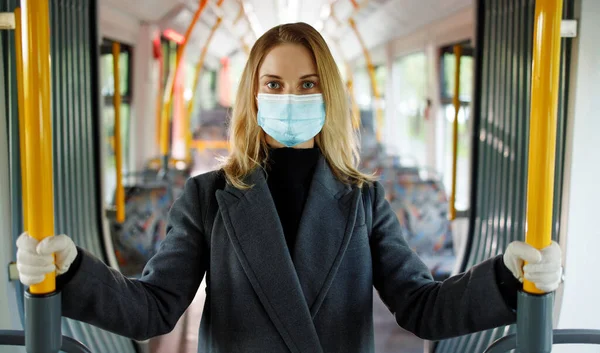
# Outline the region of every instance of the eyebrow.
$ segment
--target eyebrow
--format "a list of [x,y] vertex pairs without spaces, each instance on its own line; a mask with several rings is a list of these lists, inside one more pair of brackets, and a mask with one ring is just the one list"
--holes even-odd
[[[261,79],[265,77],[277,79],[283,79],[279,76],[270,74],[265,74],[261,76]],[[311,77],[317,77],[318,79],[318,75],[316,74],[307,74],[309,75],[304,75],[299,78],[301,79],[305,79]]]

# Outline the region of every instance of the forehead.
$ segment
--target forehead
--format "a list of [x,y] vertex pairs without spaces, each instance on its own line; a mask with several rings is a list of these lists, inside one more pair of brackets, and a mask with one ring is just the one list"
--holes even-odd
[[281,44],[270,50],[265,57],[259,69],[259,77],[265,74],[278,75],[276,76],[295,78],[304,75],[317,73],[313,57],[310,51],[305,47],[299,44]]

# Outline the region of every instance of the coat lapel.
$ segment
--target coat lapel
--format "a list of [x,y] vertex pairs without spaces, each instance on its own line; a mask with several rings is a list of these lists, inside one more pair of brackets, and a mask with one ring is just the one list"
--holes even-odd
[[321,156],[316,168],[311,184],[301,220],[294,250],[294,263],[301,286],[312,317],[315,317],[334,279],[354,229],[358,202],[360,197],[360,190],[352,188],[342,183],[335,178],[325,158]]
[[246,275],[269,316],[291,352],[322,352],[321,346],[288,249],[281,224],[262,169],[258,169],[248,177],[247,182],[254,185],[250,190],[239,190],[229,185],[223,190],[217,191],[217,199],[228,235]]

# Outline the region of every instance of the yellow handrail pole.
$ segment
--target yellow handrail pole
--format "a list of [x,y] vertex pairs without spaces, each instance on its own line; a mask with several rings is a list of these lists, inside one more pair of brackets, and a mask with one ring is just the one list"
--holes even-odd
[[[247,26],[247,30],[257,35],[257,33],[255,32],[247,13],[244,7],[245,6],[243,2],[239,0],[235,0],[239,8],[239,9],[237,14],[233,21],[228,21],[220,9],[221,4],[225,0],[218,0],[216,5],[209,3],[217,17],[222,19],[222,24],[230,33],[233,37],[237,31],[233,29],[239,21],[243,19]],[[240,47],[241,47],[247,56],[250,52],[250,47],[245,43],[244,39],[245,35],[238,38]]]
[[460,109],[460,101],[459,97],[460,91],[460,62],[462,54],[462,48],[459,44],[454,46],[455,64],[455,71],[454,90],[453,103],[455,111],[454,113],[453,128],[452,172],[452,180],[450,200],[450,220],[452,221],[456,219],[456,205],[457,173],[458,142],[458,116]]
[[334,11],[334,3],[332,3],[328,6],[330,6],[330,15],[329,17],[333,19],[338,27],[342,27],[343,24],[342,23],[337,17],[337,16]]
[[[222,22],[222,18],[218,17],[215,22],[203,47],[198,61],[195,68],[195,74],[192,86],[192,98],[188,101],[185,112],[184,126],[185,136],[185,161],[190,161],[190,151],[192,138],[191,123],[191,117],[195,103],[196,92],[199,80],[207,53],[209,46],[216,31]],[[216,6],[221,6],[223,0],[220,0]]]
[[[324,26],[329,18],[334,20],[338,27],[340,27],[347,21],[342,21],[335,15],[334,10],[335,4],[340,0],[333,0],[327,5],[330,9],[330,16],[324,19]],[[365,0],[360,2],[360,3],[354,0],[350,0],[353,6],[353,10],[347,18],[353,18],[356,14],[370,3],[370,0]]]
[[178,47],[176,63],[174,71],[170,72],[165,93],[161,119],[161,135],[160,152],[163,157],[168,156],[169,150],[169,125],[172,102],[175,91],[175,81],[178,76],[185,50],[192,32],[208,2],[207,0],[200,0],[198,9],[196,11],[191,22],[186,31],[183,43]]
[[162,102],[164,94],[163,82],[164,82],[164,59],[165,54],[162,50],[162,41],[158,41],[160,42],[160,49],[159,66],[160,64],[159,73],[158,86],[156,100],[156,117],[155,115],[156,123],[156,141],[160,146],[162,139],[161,131],[162,121]]
[[348,21],[356,36],[362,48],[367,65],[373,95],[375,103],[376,131],[376,138],[378,142],[382,142],[382,137],[381,132],[383,128],[383,112],[380,105],[380,93],[378,89],[375,74],[375,69],[373,64],[371,58],[370,54],[358,30],[355,22],[353,18],[350,18]]
[[[14,12],[15,22],[15,38],[16,60],[17,88],[19,121],[20,151],[22,189],[22,206],[23,210],[28,210],[27,182],[26,175],[27,171],[26,166],[26,153],[25,132],[26,124],[25,109],[26,109],[24,97],[23,63],[22,44],[21,8],[16,8]],[[24,222],[25,229],[29,229],[29,225],[28,221],[27,212],[23,212]]]
[[[26,170],[25,177],[26,203],[27,207],[24,211],[28,223],[26,229],[32,237],[41,240],[54,234],[54,207],[52,147],[52,133],[50,95],[51,91],[50,72],[49,10],[47,1],[37,1],[21,0],[21,30],[22,60],[21,67],[23,71],[22,82],[23,103],[27,105],[24,110],[25,140],[25,165],[21,167]],[[43,283],[30,286],[29,291],[33,294],[47,294],[55,292],[55,271],[47,274]]]
[[232,23],[234,25],[238,23],[243,17],[244,19],[245,13],[242,3],[238,1],[239,9],[237,14],[235,18]]
[[[551,244],[553,209],[555,154],[558,101],[561,39],[560,32],[562,13],[562,0],[537,0],[535,8],[535,20],[532,72],[531,105],[529,143],[526,224],[526,242],[536,248],[541,249]],[[532,282],[524,280],[524,291],[528,293],[537,294],[543,293]]]
[[121,107],[120,84],[120,65],[119,61],[121,48],[120,43],[114,42],[112,46],[113,62],[113,68],[114,90],[113,98],[114,114],[114,142],[116,172],[116,195],[115,199],[116,205],[116,218],[117,222],[122,223],[125,221],[125,198],[122,174],[122,156],[121,121],[120,117]]

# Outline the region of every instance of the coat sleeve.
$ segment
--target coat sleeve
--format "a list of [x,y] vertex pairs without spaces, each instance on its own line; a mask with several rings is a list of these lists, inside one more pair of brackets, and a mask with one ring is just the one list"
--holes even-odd
[[403,232],[396,216],[384,196],[383,186],[377,181],[374,186],[373,229],[371,235],[371,246],[373,266],[374,285],[383,301],[395,317],[398,324],[421,338],[431,340],[439,340],[471,333],[516,322],[516,314],[507,305],[498,287],[495,268],[499,259],[495,258],[480,263],[464,273],[453,276],[442,282],[434,281],[428,268],[409,247],[403,236]]
[[193,179],[188,179],[183,194],[176,200],[170,211],[168,218],[167,235],[159,250],[146,265],[140,278],[136,280],[128,278],[105,264],[84,250],[78,249],[82,258],[78,269],[62,290],[62,304],[63,316],[88,323],[114,333],[138,340],[142,340],[169,332],[173,329],[176,323],[193,299],[207,268],[208,258],[208,249],[203,236],[203,227],[199,199],[197,181]]

